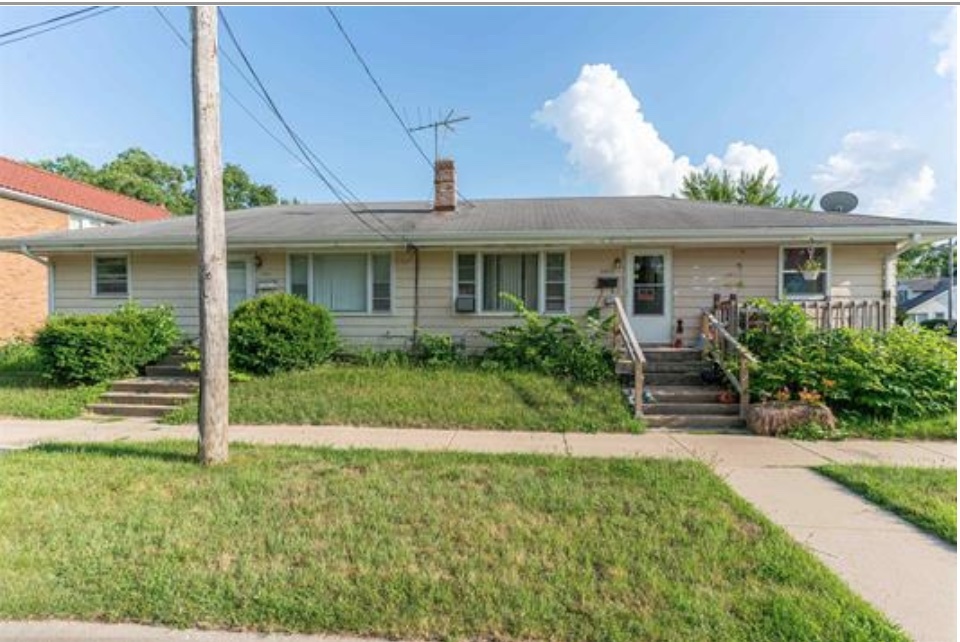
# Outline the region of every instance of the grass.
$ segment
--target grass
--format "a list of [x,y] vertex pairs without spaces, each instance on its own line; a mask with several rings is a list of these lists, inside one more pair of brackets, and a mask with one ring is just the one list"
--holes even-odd
[[20,342],[12,342],[0,347],[0,417],[10,417],[48,419],[65,419],[79,416],[88,404],[94,401],[104,390],[104,386],[61,387],[51,385],[40,377],[40,366],[35,350],[31,345]]
[[193,463],[196,446],[182,441],[150,444],[49,445],[0,457],[0,619],[61,618],[273,631],[322,632],[407,638],[510,640],[774,640],[905,640],[903,636],[808,553],[755,511],[700,463],[645,460],[597,460],[551,457],[327,450],[306,448],[233,446],[230,465],[206,470]]
[[955,413],[946,415],[916,419],[904,419],[883,421],[879,420],[849,417],[840,417],[839,427],[845,437],[860,437],[874,439],[895,439],[948,440],[957,438],[957,417]]
[[[417,427],[538,430],[543,431],[639,431],[640,423],[634,420],[617,385],[584,386],[533,373],[488,371],[471,368],[422,368],[403,366],[326,365],[313,370],[259,378],[231,385],[230,421],[242,424],[338,424]],[[190,404],[168,416],[169,423],[196,422],[197,404]]]
[[919,527],[955,545],[957,541],[957,470],[932,469],[863,465],[827,465],[816,470],[840,483],[874,503],[895,513]]

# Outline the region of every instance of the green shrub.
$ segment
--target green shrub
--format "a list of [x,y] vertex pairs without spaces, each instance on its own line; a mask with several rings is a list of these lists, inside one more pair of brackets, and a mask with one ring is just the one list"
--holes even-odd
[[614,378],[613,353],[605,346],[604,335],[609,332],[609,323],[599,319],[599,314],[588,315],[582,325],[567,315],[545,316],[529,310],[516,297],[502,295],[515,306],[523,324],[504,328],[483,334],[494,344],[483,354],[484,367],[494,367],[517,370],[532,370],[555,376],[569,378],[580,383],[596,383]]
[[230,320],[230,357],[231,367],[243,372],[262,375],[309,368],[324,362],[333,354],[338,345],[337,331],[331,314],[324,308],[291,294],[277,293],[248,300],[239,305],[232,314]]
[[420,331],[412,345],[411,352],[411,358],[414,364],[431,367],[446,366],[462,364],[465,360],[462,347],[456,343],[451,335],[433,334]]
[[24,376],[39,375],[42,371],[42,366],[36,348],[31,343],[21,340],[14,340],[0,346],[0,377],[9,376]]
[[797,305],[785,302],[776,304],[759,303],[765,314],[765,323],[742,334],[743,343],[761,360],[751,373],[751,389],[760,396],[773,395],[785,388],[794,394],[804,389],[819,392],[834,410],[863,417],[883,419],[921,417],[956,412],[956,346],[939,332],[932,332],[915,327],[896,327],[885,333],[869,330],[841,329],[814,331]]
[[128,303],[111,313],[103,315],[60,315],[52,317],[36,336],[35,344],[44,376],[57,383],[70,385],[99,383],[113,379],[135,375],[142,367],[163,357],[179,341],[180,335],[171,307],[161,306],[151,309],[142,308],[135,303]]

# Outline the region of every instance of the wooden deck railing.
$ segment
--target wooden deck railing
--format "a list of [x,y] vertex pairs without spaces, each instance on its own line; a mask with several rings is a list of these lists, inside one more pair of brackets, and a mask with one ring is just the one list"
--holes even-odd
[[[704,339],[703,351],[705,357],[711,357],[720,367],[734,389],[738,392],[740,400],[740,417],[745,419],[750,405],[749,370],[750,365],[757,363],[757,359],[729,332],[725,324],[709,311],[703,309],[701,325],[701,333]],[[731,363],[736,363],[736,372],[732,368]]]
[[[806,314],[815,329],[824,330],[839,328],[870,329],[883,332],[889,330],[893,324],[892,309],[889,295],[881,298],[863,299],[837,299],[829,297],[818,300],[800,300],[794,301]],[[735,337],[739,337],[740,333],[763,322],[763,311],[739,301],[736,294],[730,294],[728,299],[722,299],[720,294],[714,294],[712,313],[729,331]]]
[[613,297],[616,314],[614,326],[614,345],[615,353],[624,357],[632,364],[634,379],[635,417],[642,417],[643,411],[644,367],[646,363],[646,359],[630,323],[621,299],[617,296]]

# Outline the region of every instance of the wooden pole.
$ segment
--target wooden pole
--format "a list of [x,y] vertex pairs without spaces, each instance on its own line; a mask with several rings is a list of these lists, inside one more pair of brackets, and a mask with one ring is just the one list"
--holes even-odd
[[201,361],[199,419],[199,459],[204,466],[225,463],[228,458],[227,426],[229,405],[227,269],[226,264],[226,242],[220,134],[219,83],[216,6],[197,6],[191,8],[192,23],[194,136],[196,166],[197,220],[199,260],[199,313]]

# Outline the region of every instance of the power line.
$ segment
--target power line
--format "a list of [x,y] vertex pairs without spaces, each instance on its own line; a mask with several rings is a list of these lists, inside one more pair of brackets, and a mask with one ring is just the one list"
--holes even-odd
[[86,8],[62,14],[52,18],[8,31],[0,34],[0,38],[4,38],[9,36],[53,23],[92,11],[98,8],[98,6],[91,6]]
[[[314,170],[301,156],[282,140],[253,113],[240,98],[224,84],[223,88],[225,92],[244,112],[265,133],[287,152],[295,160],[313,174]],[[251,81],[240,67],[225,49],[220,49],[221,53],[251,88],[257,96],[266,102],[266,100],[258,87]],[[185,48],[190,49],[190,45],[186,38],[158,6],[153,8],[166,25]],[[369,209],[323,162],[321,158],[314,156],[314,160],[318,162],[324,170],[333,175],[334,179],[349,197],[361,204],[365,208]],[[392,232],[392,228],[378,217],[374,215],[379,222]]]
[[[295,131],[280,111],[264,84],[256,72],[233,31],[222,9],[219,12],[228,36],[241,58],[246,68],[261,91],[263,97],[271,111],[281,124],[312,169],[315,174],[352,215],[366,227],[386,240],[391,240],[388,236],[365,220],[357,211],[353,209],[337,188],[317,166],[313,159],[319,160],[319,156],[311,150]],[[383,221],[377,218],[381,225],[390,229]],[[327,168],[328,172],[335,177],[334,173]],[[337,182],[343,183],[337,178]]]
[[[369,79],[399,124],[407,137],[430,168],[434,172],[434,163],[416,139],[394,105],[373,73],[332,7],[327,5],[326,9]],[[472,205],[470,201],[457,188],[457,195],[466,203]]]
[[36,31],[32,31],[15,38],[0,42],[0,47],[38,36],[44,33],[74,24],[103,14],[121,8],[117,6],[107,7],[92,6],[87,8],[59,16],[42,22],[12,30],[0,35],[0,39],[12,35],[26,31],[29,31],[46,24],[55,23],[73,17],[73,19],[66,22],[61,22]]

